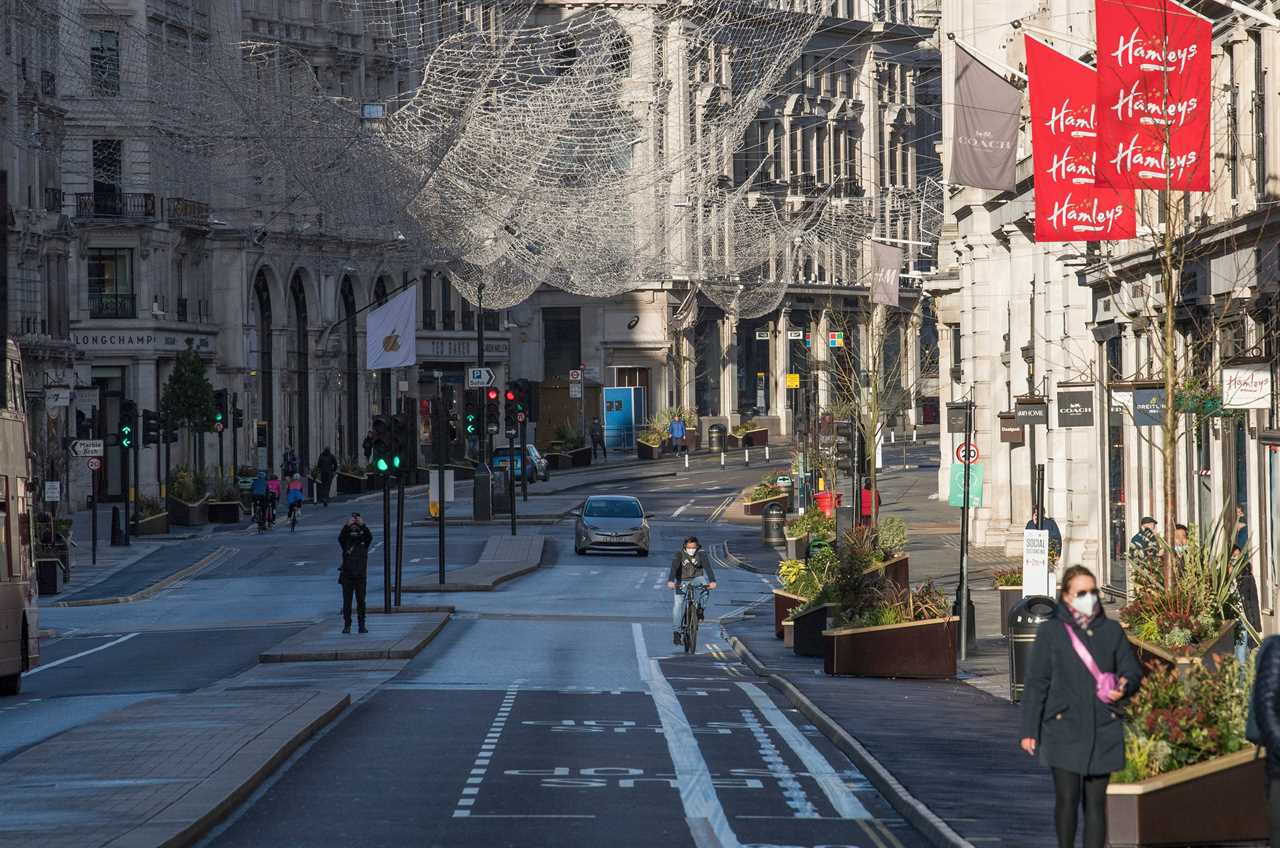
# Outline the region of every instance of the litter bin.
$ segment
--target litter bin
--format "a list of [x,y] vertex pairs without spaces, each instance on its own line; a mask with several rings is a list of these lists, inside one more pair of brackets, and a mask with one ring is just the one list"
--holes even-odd
[[816,506],[826,517],[835,517],[835,502],[831,491],[825,490],[816,493],[814,498]]
[[785,545],[784,525],[785,521],[785,510],[780,504],[772,503],[765,508],[761,516],[762,532],[762,541],[768,545]]
[[708,451],[715,453],[722,453],[724,449],[727,430],[722,424],[713,424],[708,429]]
[[1040,595],[1025,597],[1011,609],[1007,620],[1009,636],[1010,682],[1010,698],[1015,703],[1020,701],[1024,688],[1024,679],[1030,659],[1031,652],[1039,627],[1054,616],[1057,604],[1051,597]]

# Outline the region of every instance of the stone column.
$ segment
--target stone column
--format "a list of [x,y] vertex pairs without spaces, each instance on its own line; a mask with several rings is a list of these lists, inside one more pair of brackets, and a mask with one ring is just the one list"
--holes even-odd
[[722,359],[720,388],[721,404],[721,413],[733,423],[736,419],[738,407],[737,388],[737,319],[726,316],[720,323]]
[[780,435],[789,435],[792,431],[790,412],[787,405],[788,392],[786,383],[789,366],[789,343],[787,339],[787,331],[789,327],[789,306],[779,309],[772,336],[773,344],[771,351],[774,375],[772,413],[779,418]]

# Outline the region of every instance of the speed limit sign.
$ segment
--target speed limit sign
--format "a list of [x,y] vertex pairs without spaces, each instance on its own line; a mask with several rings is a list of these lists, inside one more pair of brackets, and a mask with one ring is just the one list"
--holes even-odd
[[92,457],[87,459],[87,466],[89,470],[94,471],[100,470],[102,466],[102,459],[98,457]]
[[975,443],[963,443],[956,449],[955,454],[957,461],[966,464],[971,464],[978,461],[979,457],[979,451]]

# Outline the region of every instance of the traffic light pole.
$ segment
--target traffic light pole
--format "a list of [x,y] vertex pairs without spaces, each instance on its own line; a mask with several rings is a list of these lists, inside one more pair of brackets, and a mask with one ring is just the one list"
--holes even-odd
[[510,510],[510,527],[512,536],[517,536],[517,514],[516,501],[515,476],[515,435],[508,430],[508,444],[510,459],[508,466],[508,491]]
[[122,464],[122,473],[124,488],[123,521],[123,542],[125,546],[130,545],[130,504],[132,500],[132,481],[130,475],[131,448],[126,447]]
[[398,609],[401,605],[401,599],[404,555],[404,525],[405,503],[405,481],[403,475],[397,477],[397,517],[396,540],[395,585],[395,605]]
[[225,424],[218,432],[219,473],[221,477],[226,478],[226,473],[224,451],[224,438]]
[[527,454],[527,420],[519,422],[520,438],[520,471],[522,500],[527,502],[528,498],[528,467],[534,467],[534,472],[537,473],[537,469],[529,461]]
[[383,474],[383,508],[384,588],[384,613],[390,614],[392,602],[391,581],[391,559],[392,555],[390,501],[390,475]]
[[[485,367],[485,357],[484,320],[483,303],[484,283],[480,282],[477,288],[477,307],[476,320],[477,342],[477,365],[481,368]],[[486,414],[487,397],[482,396],[478,411],[479,431],[478,448],[480,453],[479,462],[482,466],[487,464],[487,439],[488,441]]]
[[233,477],[238,478],[239,473],[238,452],[238,442],[236,421],[238,416],[238,392],[232,393],[232,408],[231,417],[232,437]]

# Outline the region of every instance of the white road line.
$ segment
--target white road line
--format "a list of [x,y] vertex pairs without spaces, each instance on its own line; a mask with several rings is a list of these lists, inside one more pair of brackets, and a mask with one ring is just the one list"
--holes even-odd
[[506,722],[518,690],[518,682],[508,688],[487,733],[471,770],[472,777],[468,777],[452,817],[471,817],[471,808],[474,804],[479,791],[479,785],[483,783],[483,776],[489,765],[495,748]]
[[758,686],[752,683],[740,682],[738,686],[746,693],[756,707],[800,759],[808,773],[814,777],[838,814],[844,819],[869,819],[874,818],[861,802],[845,784],[830,764]]
[[[713,785],[708,767],[702,755],[687,718],[671,686],[664,676],[657,660],[648,658],[640,625],[633,622],[632,627],[638,661],[656,707],[679,785],[682,804],[691,834],[699,848],[708,848],[712,843],[719,848],[741,848],[741,844],[731,827]],[[713,833],[714,842],[701,838],[703,826]]]
[[796,818],[821,818],[820,814],[809,799],[803,787],[782,757],[765,729],[760,723],[754,712],[744,708],[741,712],[743,720],[756,742],[762,761],[778,781],[779,788]]
[[97,652],[102,651],[138,636],[141,632],[133,632],[105,644],[96,647],[40,666],[24,674],[23,676],[30,676],[56,667],[63,664]]
[[689,500],[688,502],[674,510],[672,514],[673,518],[677,517],[691,506],[694,504],[694,500]]

